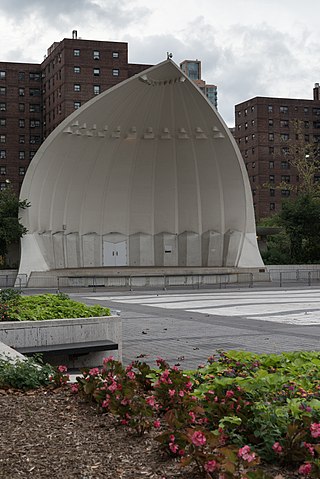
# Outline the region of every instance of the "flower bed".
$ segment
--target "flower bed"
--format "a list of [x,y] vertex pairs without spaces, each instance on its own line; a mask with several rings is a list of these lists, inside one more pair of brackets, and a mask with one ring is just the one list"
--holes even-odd
[[162,359],[158,359],[158,370],[153,370],[145,363],[135,362],[125,368],[112,358],[106,358],[102,368],[86,369],[82,378],[77,378],[78,383],[72,386],[74,391],[97,402],[103,411],[109,411],[118,417],[119,423],[134,429],[140,435],[154,428],[159,431],[157,438],[162,448],[169,456],[180,458],[182,467],[194,463],[204,477],[218,479],[254,479],[271,478],[265,465],[276,463],[297,472],[300,477],[320,478],[320,353],[284,353],[280,355],[256,355],[251,353],[231,351],[227,353],[222,352],[209,358],[207,365],[186,373],[176,367],[171,367]]

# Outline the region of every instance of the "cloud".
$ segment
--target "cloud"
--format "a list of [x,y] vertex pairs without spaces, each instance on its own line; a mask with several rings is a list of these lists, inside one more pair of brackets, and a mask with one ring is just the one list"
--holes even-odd
[[149,8],[137,6],[134,1],[130,2],[130,7],[125,0],[27,0],[1,0],[0,9],[7,17],[17,22],[28,17],[35,17],[48,24],[57,26],[61,28],[77,24],[95,20],[98,24],[102,23],[106,26],[120,27],[134,23],[150,13]]

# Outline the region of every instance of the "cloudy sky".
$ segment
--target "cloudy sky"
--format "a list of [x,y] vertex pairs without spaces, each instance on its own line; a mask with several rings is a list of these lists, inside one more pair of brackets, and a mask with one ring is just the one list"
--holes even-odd
[[203,78],[209,83],[218,84],[219,111],[229,126],[234,125],[234,105],[254,96],[267,96],[312,98],[312,89],[315,82],[320,82],[319,26],[320,20],[320,2],[313,0],[215,0],[0,0],[0,26],[1,34],[0,61],[27,62],[41,62],[48,47],[54,42],[71,36],[72,29],[77,29],[79,38],[88,39],[124,41],[129,42],[129,62],[156,64],[165,59],[167,50],[173,53],[173,60],[177,63],[185,59],[200,59],[202,63]]

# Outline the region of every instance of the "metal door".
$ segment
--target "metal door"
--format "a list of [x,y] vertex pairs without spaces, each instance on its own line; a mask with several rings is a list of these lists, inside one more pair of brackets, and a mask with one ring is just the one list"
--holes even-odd
[[117,243],[112,243],[104,240],[103,245],[103,266],[127,266],[127,242],[125,241]]

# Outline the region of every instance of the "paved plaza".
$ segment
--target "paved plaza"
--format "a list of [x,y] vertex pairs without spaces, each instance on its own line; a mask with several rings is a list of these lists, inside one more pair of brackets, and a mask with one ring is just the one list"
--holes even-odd
[[132,291],[73,294],[71,296],[88,304],[100,304],[120,311],[123,322],[123,360],[125,364],[135,359],[140,358],[152,364],[158,356],[164,357],[171,365],[178,364],[185,369],[197,367],[217,350],[237,349],[263,353],[278,353],[282,351],[307,350],[319,350],[320,320],[320,289],[313,288],[297,289],[277,289],[269,287],[263,290],[243,289],[204,291]]

